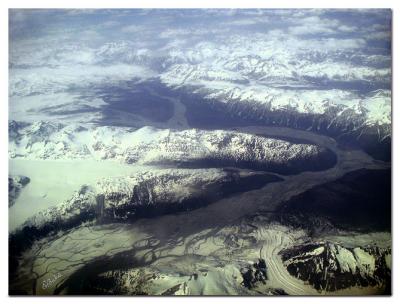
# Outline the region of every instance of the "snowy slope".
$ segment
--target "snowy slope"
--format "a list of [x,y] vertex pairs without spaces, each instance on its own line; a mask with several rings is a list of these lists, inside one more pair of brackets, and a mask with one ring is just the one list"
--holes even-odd
[[335,157],[327,150],[311,144],[294,144],[286,141],[231,131],[216,130],[208,131],[193,129],[178,131],[164,130],[146,127],[135,130],[127,128],[99,127],[84,127],[80,125],[70,125],[66,126],[59,123],[43,121],[31,124],[22,124],[12,121],[10,123],[9,154],[11,158],[38,159],[104,159],[117,160],[128,163],[177,165],[188,166],[232,166],[237,165],[246,167],[261,168],[279,171],[278,166],[283,170],[292,168],[296,171],[302,168],[315,169],[325,167],[334,163]]
[[[247,171],[216,169],[159,169],[153,168],[148,170],[140,170],[127,176],[104,178],[100,180],[93,186],[83,185],[67,200],[33,215],[13,231],[14,237],[22,237],[28,241],[32,241],[58,231],[65,231],[79,225],[84,222],[96,220],[100,221],[118,220],[123,221],[145,216],[159,215],[178,211],[194,209],[213,202],[239,190],[244,191],[262,187],[266,183],[281,180],[264,173],[258,173]],[[247,181],[255,177],[261,178],[261,183],[254,183]]]

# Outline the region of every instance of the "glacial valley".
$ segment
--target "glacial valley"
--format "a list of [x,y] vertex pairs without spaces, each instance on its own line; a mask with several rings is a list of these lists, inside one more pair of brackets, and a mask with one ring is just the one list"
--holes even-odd
[[12,295],[390,295],[392,266],[391,201],[392,97],[391,10],[184,10],[117,10],[49,10],[10,10],[8,161],[9,291]]

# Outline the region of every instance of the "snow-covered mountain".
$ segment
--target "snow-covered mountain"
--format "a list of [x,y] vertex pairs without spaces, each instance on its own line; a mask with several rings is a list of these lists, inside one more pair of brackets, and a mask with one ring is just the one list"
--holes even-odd
[[373,150],[390,150],[391,128],[391,93],[390,89],[391,75],[390,66],[378,68],[372,63],[379,58],[385,61],[381,56],[369,58],[366,54],[355,60],[358,55],[352,50],[331,50],[306,52],[289,47],[284,41],[282,46],[271,43],[267,37],[256,36],[248,39],[237,37],[237,41],[222,45],[215,43],[199,44],[194,51],[186,51],[197,60],[188,59],[188,53],[179,53],[184,58],[184,63],[172,65],[159,77],[167,86],[184,93],[187,100],[200,103],[205,111],[217,111],[228,114],[237,120],[244,119],[249,123],[286,126],[321,132],[339,138],[344,135],[346,141],[351,141],[364,148],[375,157],[388,160],[388,156],[377,155]]
[[181,131],[165,130],[146,127],[137,130],[119,127],[86,127],[79,125],[65,125],[53,122],[39,122],[31,124],[22,124],[12,121],[10,125],[9,154],[11,158],[38,159],[101,159],[117,160],[127,163],[135,163],[149,165],[159,164],[164,165],[177,165],[183,167],[214,167],[233,166],[256,169],[261,169],[283,173],[296,172],[304,170],[316,170],[329,167],[335,163],[335,155],[329,150],[310,144],[291,143],[287,141],[231,131],[218,130],[208,131],[193,129],[189,129]]
[[[179,89],[194,103],[199,103],[209,112],[219,110],[226,117],[234,116],[237,120],[247,118],[248,122],[308,129],[352,141],[377,158],[389,160],[391,135],[391,31],[390,12],[386,11],[291,11],[273,11],[263,10],[254,15],[236,11],[231,15],[221,11],[205,11],[183,15],[173,12],[154,11],[144,17],[136,12],[120,12],[131,16],[136,23],[115,22],[113,14],[102,24],[94,24],[85,31],[73,29],[67,34],[59,27],[65,20],[58,20],[56,25],[41,25],[50,32],[36,40],[25,34],[30,29],[20,32],[25,24],[17,18],[13,19],[12,30],[21,34],[11,41],[10,54],[10,119],[20,121],[55,120],[66,117],[49,110],[62,105],[63,111],[70,113],[67,120],[84,123],[98,121],[104,113],[100,111],[105,104],[103,96],[94,89],[134,81],[140,82],[157,79],[171,90]],[[187,115],[196,115],[191,108],[187,107]],[[62,36],[52,33],[57,29],[63,32]],[[73,17],[79,19],[85,17],[78,14]],[[29,19],[31,13],[27,12],[25,17]],[[376,150],[386,150],[382,154]]]
[[319,243],[313,243],[303,244],[290,248],[282,250],[280,254],[288,271],[294,276],[308,282],[319,290],[333,291],[354,286],[386,286],[391,274],[391,249],[372,246],[349,248],[339,244],[328,242],[321,242]]
[[67,200],[34,215],[28,219],[13,232],[13,239],[24,238],[28,244],[36,239],[58,231],[65,231],[88,221],[123,221],[140,217],[146,217],[193,209],[209,204],[238,191],[246,191],[262,187],[267,183],[282,180],[277,177],[269,174],[246,171],[219,169],[153,169],[140,171],[128,176],[102,179],[92,186],[84,185]]
[[[320,132],[352,142],[379,159],[390,160],[391,122],[391,76],[390,57],[376,54],[369,55],[362,52],[362,43],[345,49],[329,46],[329,40],[325,41],[325,48],[319,51],[307,49],[303,44],[300,49],[293,47],[300,41],[275,42],[279,38],[257,34],[252,37],[230,36],[218,41],[204,41],[186,47],[166,46],[163,52],[138,47],[128,40],[106,43],[97,47],[81,46],[59,46],[34,54],[37,63],[28,67],[23,63],[28,59],[16,49],[17,54],[11,56],[10,89],[11,118],[20,121],[55,120],[62,118],[73,122],[90,123],[101,120],[104,115],[103,109],[106,104],[104,97],[95,90],[100,87],[120,86],[128,81],[140,82],[157,79],[172,92],[177,91],[181,96],[185,96],[186,116],[197,115],[193,107],[202,107],[204,112],[218,112],[223,117],[232,117],[238,121],[245,120],[250,124],[280,125]],[[202,128],[207,126],[206,121],[197,124],[189,119],[189,125]],[[322,41],[312,41],[316,46]],[[61,106],[60,111],[51,111]],[[379,154],[376,150],[385,150]]]
[[298,295],[390,293],[391,278],[390,217],[390,170],[378,171],[390,167],[392,110],[392,13],[389,9],[335,10],[200,9],[190,10],[48,10],[10,9],[9,14],[9,233],[9,294],[64,294],[85,293],[171,295],[233,295],[288,294]]

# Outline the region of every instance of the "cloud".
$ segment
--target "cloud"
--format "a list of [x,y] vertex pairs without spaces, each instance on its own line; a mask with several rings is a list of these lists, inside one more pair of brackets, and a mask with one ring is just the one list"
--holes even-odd
[[186,36],[194,33],[195,32],[194,30],[186,29],[179,29],[174,28],[176,29],[169,29],[162,31],[159,35],[160,38],[174,38],[178,36]]
[[354,26],[341,25],[338,27],[338,31],[339,30],[343,32],[355,32],[359,30],[358,27]]
[[383,32],[377,32],[368,34],[367,39],[370,40],[374,39],[377,40],[387,40],[391,39],[391,32],[385,31]]
[[249,25],[253,25],[259,23],[260,23],[258,19],[238,19],[240,20],[235,20],[226,22],[227,25],[244,26]]
[[102,10],[92,9],[67,9],[69,10],[65,10],[65,15],[75,16],[90,15],[97,14]]
[[[157,66],[160,56],[171,64],[178,61],[191,60],[199,63],[208,64],[217,57],[221,62],[231,58],[261,57],[259,70],[265,66],[272,65],[268,60],[274,60],[288,66],[290,62],[299,62],[300,58],[306,65],[313,66],[313,60],[329,62],[331,66],[336,61],[348,61],[355,52],[369,56],[377,49],[368,49],[367,39],[390,39],[390,13],[369,15],[369,11],[285,10],[250,10],[68,10],[57,13],[62,17],[46,20],[43,16],[51,15],[49,11],[10,11],[10,18],[14,25],[23,27],[29,35],[13,39],[10,50],[10,60],[13,67],[29,66],[33,67],[58,66],[79,66],[110,65],[134,62],[143,59],[135,52],[142,47],[149,50],[145,55],[147,61],[139,64],[154,62],[152,67]],[[115,55],[103,59],[96,51],[108,43],[116,43],[123,42],[124,47],[115,51]],[[48,24],[38,27],[45,30],[33,38],[36,28],[31,27],[31,20],[44,19]],[[387,50],[378,50],[381,54]],[[281,70],[277,67],[274,73]],[[76,45],[77,49],[69,48]],[[318,57],[316,53],[324,54]]]
[[305,25],[290,27],[288,28],[288,32],[293,35],[307,35],[326,34],[331,34],[336,32],[331,28],[327,26],[318,24],[314,24],[316,25]]
[[111,20],[100,24],[99,26],[102,28],[109,28],[119,26],[121,25],[121,23],[113,20]]
[[111,83],[126,80],[130,80],[136,77],[144,79],[151,77],[155,74],[149,69],[135,65],[123,64],[118,63],[113,65],[105,66],[96,65],[78,64],[56,67],[52,68],[48,67],[44,67],[32,68],[27,70],[23,69],[14,69],[10,74],[10,96],[18,95],[23,96],[34,94],[40,94],[52,92],[61,92],[68,91],[71,87],[80,88],[87,88],[94,85],[98,85],[102,83]]
[[144,27],[139,25],[133,25],[135,24],[131,25],[125,26],[121,28],[121,32],[126,33],[137,33],[145,29]]

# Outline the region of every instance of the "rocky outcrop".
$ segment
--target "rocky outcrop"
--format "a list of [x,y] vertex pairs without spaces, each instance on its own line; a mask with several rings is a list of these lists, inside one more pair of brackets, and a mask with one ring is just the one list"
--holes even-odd
[[29,177],[24,176],[20,175],[12,175],[8,177],[8,194],[9,200],[8,207],[9,207],[13,206],[21,191],[30,181]]
[[268,279],[267,274],[267,267],[266,263],[264,259],[258,259],[260,260],[252,265],[242,269],[241,272],[243,279],[243,283],[242,283],[246,288],[251,289],[255,287],[259,282],[265,284],[267,279]]
[[334,291],[347,288],[354,286],[364,287],[369,286],[379,287],[383,288],[386,292],[390,293],[391,277],[391,249],[374,246],[367,246],[351,248],[339,244],[328,242],[302,244],[282,250],[280,254],[285,265],[290,274],[312,285],[318,290]]
[[195,209],[237,192],[247,191],[261,187],[267,183],[282,180],[274,175],[229,169],[167,169],[146,171],[127,177],[105,179],[97,183],[97,190],[104,195],[104,201],[103,218],[110,219],[125,219],[141,217],[146,217],[179,211]]

